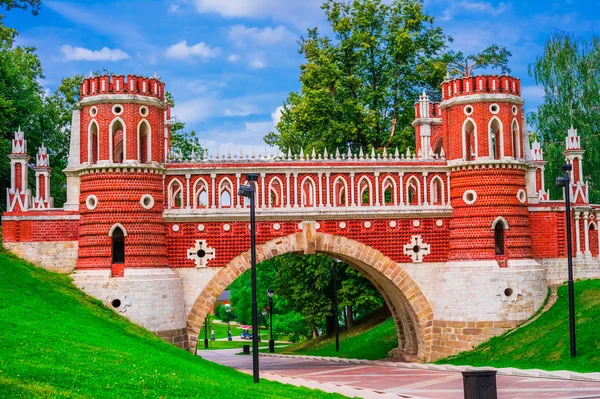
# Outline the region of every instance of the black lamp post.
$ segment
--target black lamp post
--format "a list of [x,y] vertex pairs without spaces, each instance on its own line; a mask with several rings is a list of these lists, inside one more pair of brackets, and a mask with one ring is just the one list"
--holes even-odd
[[231,309],[230,307],[226,307],[227,321],[228,329],[228,333],[227,338],[228,336],[228,341],[232,341],[230,326],[230,317]]
[[205,318],[205,332],[204,345],[204,349],[208,349],[209,348],[208,333],[208,314]]
[[565,208],[565,215],[567,247],[568,275],[569,314],[570,338],[570,354],[572,358],[576,357],[576,342],[575,319],[574,296],[573,270],[572,261],[571,225],[570,192],[570,172],[572,169],[572,164],[566,164],[561,166],[565,176],[556,178],[556,186],[564,188]]
[[258,174],[254,173],[248,173],[246,176],[246,180],[251,183],[248,185],[241,185],[238,191],[238,195],[249,199],[250,205],[250,237],[251,241],[250,248],[251,252],[252,294],[252,323],[253,369],[253,378],[255,383],[259,383],[259,366],[258,339],[259,337],[258,322],[257,295],[256,290],[256,242],[255,238],[256,234],[255,223],[255,189],[254,182],[258,181]]
[[333,313],[335,325],[335,334],[336,352],[339,352],[339,328],[338,311],[337,288],[337,265],[342,261],[334,258],[334,263],[332,272],[333,282],[334,295],[333,308]]
[[270,333],[269,346],[269,350],[270,354],[275,352],[274,348],[273,329],[273,301],[274,293],[273,289],[269,288],[267,291],[267,293],[269,300],[270,323]]

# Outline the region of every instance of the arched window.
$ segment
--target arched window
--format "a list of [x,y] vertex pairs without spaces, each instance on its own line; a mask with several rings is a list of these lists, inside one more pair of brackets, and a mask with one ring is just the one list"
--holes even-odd
[[112,231],[112,263],[114,264],[125,263],[125,246],[124,239],[125,235],[123,231],[120,227],[115,227]]
[[333,187],[333,206],[348,206],[347,183],[345,179],[341,176],[339,176],[334,180]]
[[505,231],[504,224],[501,222],[497,222],[494,229],[495,245],[495,251],[496,255],[504,255],[505,251]]
[[432,205],[444,205],[444,186],[443,182],[439,176],[435,176],[431,181],[430,186],[430,199]]
[[139,125],[138,130],[138,158],[142,164],[151,161],[151,152],[150,148],[151,144],[150,127],[146,120],[142,120]]
[[512,154],[515,159],[517,159],[521,158],[520,144],[520,136],[518,123],[516,119],[514,119],[512,125]]
[[219,183],[219,208],[227,208],[232,206],[232,183],[226,177]]
[[208,205],[208,185],[206,181],[202,178],[198,178],[194,184],[193,190],[194,194],[194,208],[207,207]]
[[420,184],[418,179],[414,175],[406,182],[406,201],[407,205],[421,205],[420,192]]
[[441,155],[442,150],[443,146],[443,137],[440,137],[436,142],[434,148],[434,154],[438,155],[439,158]]
[[125,156],[125,131],[123,123],[120,119],[116,119],[112,122],[110,131],[111,145],[111,158],[112,162],[117,163],[123,163]]
[[273,177],[269,183],[269,202],[268,207],[283,207],[283,185],[281,181],[278,177]]
[[168,206],[171,210],[171,208],[183,208],[183,198],[182,200],[183,187],[182,183],[177,179],[173,179],[169,184],[168,189]]
[[99,152],[99,138],[98,125],[94,119],[90,124],[89,128],[88,151],[88,162],[91,164],[97,164],[99,157],[98,150]]
[[501,122],[495,116],[491,121],[489,127],[489,155],[491,159],[501,159],[504,155],[503,147],[502,127]]
[[309,177],[305,177],[302,183],[301,188],[301,203],[303,207],[312,207],[316,206],[316,193],[315,184],[313,180]]
[[463,158],[468,161],[473,160],[477,155],[477,137],[476,126],[472,119],[468,118],[463,125]]
[[358,181],[359,204],[362,206],[373,206],[373,195],[371,187],[371,182],[365,175]]
[[383,196],[383,205],[397,205],[396,188],[396,184],[394,180],[389,176],[383,180],[382,188]]

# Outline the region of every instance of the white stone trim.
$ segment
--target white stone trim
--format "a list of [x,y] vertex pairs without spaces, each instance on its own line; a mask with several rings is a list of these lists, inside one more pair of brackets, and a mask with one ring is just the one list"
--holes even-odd
[[113,236],[114,231],[117,227],[120,228],[123,232],[124,236],[127,236],[128,234],[124,226],[119,223],[115,223],[110,229],[108,233],[108,236],[111,237]]
[[[488,125],[488,150],[490,159],[504,159],[504,133],[503,124],[501,120],[496,115],[489,120]],[[492,135],[491,126],[494,121],[497,121],[499,126],[498,130],[499,140],[498,139],[496,144],[500,146],[499,158],[495,158],[495,154],[493,154],[492,147]]]
[[527,200],[527,195],[524,189],[519,189],[516,196],[520,203],[524,204]]
[[145,122],[147,129],[146,136],[146,144],[147,152],[146,157],[147,155],[146,163],[152,161],[152,142],[151,138],[152,136],[150,123],[144,118],[139,121],[137,128],[137,139],[138,143],[137,148],[138,151],[137,160],[141,162],[141,151],[142,147],[141,136],[141,127]]
[[[124,107],[121,105],[123,104],[116,103],[118,104],[114,104],[111,109],[112,113],[116,116],[121,115],[124,111]],[[116,109],[117,107],[120,108],[120,111],[117,111]]]
[[[474,110],[473,106],[471,104],[467,104],[463,109],[464,114],[467,116],[469,116],[473,114]],[[470,108],[470,111],[467,109]]]
[[[143,118],[147,117],[149,112],[147,106],[143,105],[139,107],[139,113]],[[145,113],[143,112],[145,109]]]
[[494,230],[497,224],[497,223],[501,222],[503,225],[505,230],[508,230],[509,228],[509,227],[508,223],[504,217],[500,216],[498,216],[493,222],[491,226],[491,229]]
[[[36,221],[43,220],[41,221],[50,220],[79,220],[81,215],[49,215],[45,216],[43,215],[41,216],[4,216],[0,219],[3,221]],[[50,211],[63,210],[58,208],[47,208],[40,211]]]
[[467,147],[470,153],[470,149],[467,145],[466,138],[467,134],[466,127],[468,122],[471,122],[473,126],[473,130],[471,134],[474,136],[474,140],[475,147],[473,150],[474,154],[471,154],[471,156],[478,157],[478,140],[477,125],[475,121],[469,116],[463,123],[461,130],[462,142],[462,158],[466,161],[470,161],[470,159],[467,159]]
[[[143,208],[148,210],[153,208],[153,207],[155,203],[153,196],[149,194],[145,194],[141,196],[140,200],[140,204]],[[148,204],[146,204],[147,201],[145,200],[149,200]]]
[[167,105],[166,103],[157,98],[147,96],[132,94],[101,94],[86,97],[80,100],[78,104],[81,107],[104,103],[129,103],[139,104],[158,107],[162,109],[166,109]]
[[123,128],[123,161],[127,160],[126,153],[126,127],[125,122],[121,118],[117,116],[111,122],[109,126],[109,162],[112,163],[114,162],[114,149],[113,138],[114,134],[113,129],[114,124],[118,121],[120,122]]
[[[471,205],[475,203],[477,199],[477,193],[473,190],[466,190],[463,194],[463,200],[467,205]],[[472,196],[471,200],[467,197]]]
[[96,106],[92,106],[92,108],[91,106],[89,110],[89,114],[93,119],[96,116],[98,111]]
[[447,108],[451,106],[458,105],[473,103],[490,102],[504,102],[514,104],[519,106],[524,104],[524,101],[521,97],[513,95],[500,93],[489,93],[485,94],[477,94],[454,97],[447,100],[442,101],[439,105],[440,110]]
[[[492,114],[497,115],[500,111],[500,107],[497,103],[493,103],[489,105],[489,110]],[[494,112],[493,108],[497,109]]]
[[93,210],[97,208],[98,204],[98,200],[96,196],[94,195],[88,195],[85,202],[86,208],[89,210]]

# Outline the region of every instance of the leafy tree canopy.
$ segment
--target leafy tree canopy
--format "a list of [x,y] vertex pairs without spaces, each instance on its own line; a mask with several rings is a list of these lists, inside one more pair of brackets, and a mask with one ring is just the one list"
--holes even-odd
[[552,34],[546,42],[543,52],[537,57],[536,62],[529,65],[529,73],[544,90],[544,101],[537,110],[529,115],[532,123],[536,130],[535,136],[541,141],[544,151],[544,158],[548,163],[545,168],[546,186],[551,192],[552,198],[560,198],[562,194],[561,190],[556,188],[554,182],[557,176],[561,174],[560,165],[564,163],[565,138],[570,127],[576,128],[581,138],[581,145],[586,152],[583,159],[584,179],[590,182],[590,200],[597,203],[600,199],[600,174],[594,172],[600,170],[600,158],[596,154],[600,153],[600,69],[600,36],[595,34],[588,40],[577,38],[573,34],[557,31]]
[[8,11],[14,8],[26,10],[30,8],[33,15],[37,15],[39,11],[41,4],[41,0],[0,0],[0,7],[4,8]]
[[494,44],[478,53],[467,56],[461,52],[451,53],[449,65],[449,73],[451,76],[470,77],[475,69],[484,69],[491,68],[500,69],[502,73],[509,73],[512,71],[508,66],[508,61],[512,54],[505,46]]

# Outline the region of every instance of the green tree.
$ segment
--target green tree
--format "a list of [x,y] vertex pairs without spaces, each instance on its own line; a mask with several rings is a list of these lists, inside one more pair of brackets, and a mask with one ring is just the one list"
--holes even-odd
[[484,69],[491,68],[500,69],[502,73],[510,73],[511,70],[508,66],[508,61],[512,54],[505,46],[494,44],[478,53],[467,56],[461,52],[451,53],[449,64],[449,72],[451,76],[470,77],[475,69]]
[[333,32],[332,38],[320,34],[317,28],[308,30],[307,37],[300,40],[300,52],[307,58],[300,71],[301,90],[290,94],[284,105],[281,120],[277,126],[277,131],[269,133],[265,138],[266,143],[296,152],[313,145],[319,152],[325,148],[366,147],[403,147],[413,142],[411,122],[414,118],[414,101],[423,89],[434,92],[442,81],[446,70],[447,55],[444,51],[448,40],[439,27],[434,26],[432,17],[423,12],[422,2],[418,0],[396,0],[387,5],[380,0],[355,0],[351,2],[328,0],[322,6]]
[[600,175],[594,172],[600,170],[600,157],[596,156],[600,151],[600,69],[600,37],[595,35],[589,40],[577,38],[572,34],[558,31],[550,36],[546,42],[543,51],[537,58],[535,63],[529,65],[529,73],[544,90],[544,102],[538,107],[537,111],[530,114],[530,121],[536,129],[535,135],[542,145],[545,159],[548,163],[545,169],[546,185],[554,199],[562,197],[562,191],[556,188],[554,182],[557,176],[561,174],[560,165],[564,163],[565,138],[570,127],[576,128],[581,138],[581,147],[586,151],[583,162],[584,179],[590,182],[590,201],[595,202],[600,201]]
[[[171,127],[171,152],[175,154],[181,154],[183,159],[191,159],[192,153],[197,157],[201,157],[203,153],[203,150],[198,142],[198,138],[194,129],[189,132],[185,131],[185,123],[174,118],[175,120]],[[168,90],[165,94],[165,100],[172,108],[175,107],[175,102],[173,97]]]
[[355,318],[360,318],[379,308],[384,305],[384,301],[381,295],[372,283],[349,265],[343,265],[346,267],[341,267],[340,278],[341,286],[338,291],[338,300],[339,306],[345,308],[346,327],[351,330]]
[[30,8],[33,15],[37,15],[39,11],[41,4],[41,0],[0,0],[0,7],[4,7],[7,11],[14,8],[26,10]]

